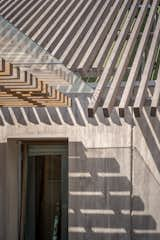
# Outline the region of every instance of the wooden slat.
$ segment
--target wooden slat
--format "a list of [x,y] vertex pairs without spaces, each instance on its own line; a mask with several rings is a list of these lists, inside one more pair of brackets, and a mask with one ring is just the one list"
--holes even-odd
[[85,35],[83,39],[77,48],[75,52],[70,59],[69,62],[65,63],[68,65],[68,68],[76,68],[77,64],[78,66],[77,62],[79,62],[83,55],[86,50],[86,46],[89,46],[91,43],[93,38],[95,37],[98,30],[99,29],[100,21],[101,20],[104,13],[108,12],[110,8],[114,1],[112,0],[108,1],[106,1],[103,6],[99,13],[91,25],[88,31]]
[[2,103],[0,101],[0,107],[36,107],[36,105],[30,103],[30,104],[26,102],[27,103],[21,103],[17,102],[13,103],[14,102],[8,103],[10,102]]
[[85,73],[86,72],[94,60],[94,59],[98,52],[105,39],[108,32],[111,26],[114,21],[115,17],[117,14],[119,8],[120,8],[123,1],[121,0],[117,1],[115,1],[114,4],[111,9],[107,17],[100,28],[94,39],[93,39],[91,44],[85,53],[78,67],[78,69],[82,69]]
[[[75,20],[73,21],[65,33],[58,43],[54,47],[54,49],[52,45],[53,51],[52,49],[52,54],[56,56],[57,58],[62,54],[59,52],[62,52],[64,48],[65,50],[66,44],[65,45],[63,45],[64,47],[62,48],[62,44],[64,43],[68,36],[71,40],[73,38],[80,25],[82,25],[84,19],[82,19],[82,15],[84,18],[84,12],[86,15],[86,11],[88,16],[90,9],[92,9],[94,4],[95,3],[91,0],[88,0],[83,8],[79,12],[76,16]],[[68,45],[68,42],[67,44]]]
[[[33,26],[31,25],[27,32],[30,38],[31,36],[32,38],[32,39],[38,43],[40,40],[41,42],[45,41],[45,38],[48,38],[48,42],[50,40],[51,32],[59,22],[60,20],[70,8],[73,2],[74,1],[63,0],[61,1],[57,1],[51,8],[44,16],[43,15],[40,17],[40,22],[39,19],[37,25]],[[42,16],[44,17],[42,19]]]
[[20,85],[24,85],[24,86],[28,84],[28,85],[32,85],[33,83],[33,75],[28,73],[27,71],[22,71],[18,68],[17,67],[13,67],[13,72],[15,72],[14,77],[13,75],[7,76],[0,76],[0,85],[3,86],[9,86]]
[[52,101],[54,102],[46,103],[43,104],[42,102],[42,106],[45,107],[67,107],[68,106],[67,103],[61,102],[57,101],[59,102]]
[[55,102],[57,107],[58,102],[60,103],[60,107],[62,102],[67,106],[67,103],[69,104],[68,106],[71,106],[71,101],[68,96],[66,96],[58,91],[52,87],[51,86],[52,90],[52,94],[50,98],[48,95],[47,99],[45,95],[43,96],[44,95],[40,92],[39,91],[39,95],[34,95],[33,93],[27,94],[22,93],[24,92],[16,92],[11,89],[10,90],[11,93],[20,98],[35,104],[39,104],[43,105],[48,104],[46,105],[51,104],[53,107],[53,103]]
[[125,0],[121,8],[118,12],[118,14],[111,28],[111,29],[107,35],[107,37],[104,42],[102,46],[93,63],[92,68],[95,69],[102,69],[102,67],[106,58],[106,56],[108,53],[118,33],[118,31],[122,22],[124,17],[125,17],[125,13],[126,13],[131,3],[131,1]]
[[[110,88],[103,106],[103,110],[105,115],[108,116],[112,110],[113,106],[115,105],[116,99],[119,89],[120,84],[123,79],[125,74],[136,43],[136,41],[145,17],[146,16],[147,8],[149,1],[145,1],[138,16],[128,41],[121,60],[113,80],[111,84]],[[134,62],[132,66],[131,72],[129,76],[126,84],[126,88],[127,90],[131,88],[131,83],[133,87],[135,81],[143,54],[143,52],[146,46],[148,38],[149,38],[151,28],[153,24],[154,18],[159,0],[153,2],[153,4],[150,13],[148,17],[142,37],[135,57]],[[131,94],[131,90],[130,90],[128,95],[130,96]]]
[[42,91],[41,87],[33,88],[15,88],[5,87],[6,89],[10,89],[11,92],[20,92],[25,93],[28,92],[26,93],[31,92],[37,92],[41,93]]
[[6,87],[4,86],[9,87],[19,87],[20,85],[20,84],[24,83],[24,86],[29,86],[29,85],[21,81],[19,82],[11,82],[10,84],[9,80],[4,80],[6,81],[0,81],[0,86],[2,86]]
[[4,71],[1,71],[0,73],[0,77],[3,76],[8,76],[12,75],[13,71],[13,65],[9,63],[6,63],[5,61],[5,67]]
[[25,102],[15,100],[17,101],[13,102],[14,101],[8,102],[10,101],[5,102],[1,102],[1,99],[0,101],[0,107],[67,107],[68,105],[68,103],[61,102],[57,101],[58,102],[54,101],[53,101],[49,103],[45,102],[47,103],[42,103],[44,102],[37,104],[39,103],[35,104],[30,103],[23,101]]
[[11,3],[4,9],[2,9],[1,15],[4,15],[7,19],[7,16],[13,12],[14,10],[15,12],[15,8],[18,7],[19,7],[19,5],[23,4],[24,0],[20,1],[22,0],[17,0],[16,2],[12,1],[12,3]]
[[[0,92],[0,97],[7,97],[5,98],[10,97],[15,97],[16,95],[17,93],[17,97],[20,95],[18,93],[14,92],[16,93],[9,92],[3,92],[5,91],[1,92],[3,91]],[[26,97],[37,96],[32,94],[31,93],[25,94],[24,94],[22,93],[21,92],[22,96]],[[39,96],[39,95],[38,94],[38,96]],[[40,96],[41,96],[41,95],[40,94]]]
[[53,106],[54,101],[55,102],[57,107],[59,101],[60,107],[62,104],[60,103],[64,103],[67,106],[67,104],[69,104],[68,106],[71,106],[71,102],[68,96],[66,96],[58,91],[52,88],[52,96],[50,97],[43,96],[40,91],[39,95],[35,95],[30,93],[31,94],[24,94],[21,92],[16,92],[11,89],[10,88],[10,92],[5,94],[0,94],[1,99],[9,100],[16,98],[16,99],[20,98],[19,99],[18,101],[25,100],[36,105],[41,105],[41,106],[46,104],[46,107],[49,103],[50,104]]
[[3,91],[2,93],[0,90],[0,97],[12,97],[14,95],[12,93],[8,93]]
[[[131,71],[128,77],[127,81],[126,86],[123,93],[119,106],[119,110],[120,116],[124,117],[124,109],[127,105],[128,104],[131,97],[131,94],[134,87],[134,84],[138,75],[139,70],[141,66],[141,62],[144,49],[144,44],[149,36],[147,36],[147,31],[148,30],[144,31],[141,42],[137,50],[136,56],[134,61],[132,65]],[[146,25],[146,29],[150,27],[147,23]],[[151,20],[149,19],[148,19],[147,22]],[[156,1],[153,3],[156,4]]]
[[0,106],[56,106],[71,106],[71,103],[67,96],[62,95],[64,96],[64,97],[60,99],[45,99],[31,98],[29,103],[29,101],[28,97],[26,101],[24,98],[24,100],[17,98],[19,97],[11,96],[0,96]]
[[[0,106],[35,106],[55,106],[67,106],[71,106],[71,99],[52,87],[47,84],[48,79],[44,80],[46,79],[40,80],[29,73],[25,70],[24,71],[18,67],[14,68],[10,63],[9,65],[5,60],[4,63],[4,71],[2,72],[4,76],[0,76],[0,85],[2,89],[0,93]],[[13,71],[15,68],[17,76],[12,77]],[[3,62],[4,61],[1,61],[1,66]]]
[[54,22],[55,19],[54,18],[60,9],[63,7],[64,10],[66,2],[65,0],[59,1],[54,0],[47,9],[42,12],[40,16],[33,18],[33,20],[28,22],[27,23],[26,28],[25,26],[24,30],[28,36],[34,40],[36,39],[41,32],[43,32],[49,22],[52,21]]
[[[17,15],[18,19],[15,24],[16,27],[20,29],[22,25],[26,22],[26,20],[31,18],[32,15],[36,12],[37,12],[38,9],[44,5],[44,1],[42,0],[40,0],[33,3],[31,7],[25,6],[24,10],[23,10],[19,16],[18,17]],[[47,4],[47,0],[45,1]]]
[[153,64],[154,64],[157,52],[158,46],[159,41],[160,43],[160,15],[154,32],[154,33],[152,41],[147,58],[147,59],[143,73],[141,79],[137,95],[135,100],[134,107],[134,112],[136,116],[140,116],[141,109],[143,105],[145,98],[147,86],[151,76],[153,68]]
[[91,99],[90,103],[88,107],[88,113],[89,117],[93,117],[94,114],[99,104],[101,98],[105,91],[106,86],[110,79],[118,57],[120,53],[127,36],[134,18],[138,10],[138,5],[137,7],[138,0],[135,0],[133,3],[129,12],[126,20],[119,35],[111,54],[106,66],[105,67],[99,81]]
[[34,27],[36,27],[41,20],[44,19],[45,22],[45,17],[47,13],[51,11],[53,12],[53,7],[56,5],[57,1],[55,0],[46,0],[48,1],[44,1],[44,2],[39,9],[30,16],[30,18],[26,19],[26,20],[23,24],[22,26],[21,24],[21,30],[22,32],[26,32],[27,36],[28,35],[30,31],[31,32],[33,31]]
[[157,78],[155,87],[152,99],[151,106],[151,113],[150,111],[151,116],[156,116],[156,113],[159,102],[160,96],[160,65],[159,68]]
[[13,13],[6,18],[9,20],[14,24],[16,24],[16,23],[19,19],[20,18],[22,17],[26,10],[24,9],[28,9],[32,7],[36,2],[33,2],[35,3],[29,1],[27,2],[25,1],[23,5],[22,5],[18,8]]
[[5,61],[2,57],[0,60],[0,72],[6,71],[5,70]]
[[0,2],[0,14],[2,14],[3,10],[6,10],[13,2],[13,0],[4,0]]
[[[67,14],[68,18],[70,14],[73,14],[72,10],[76,8],[74,8],[75,6],[75,2],[77,6],[77,2],[78,4],[77,0],[71,0],[67,6],[62,10],[61,11],[58,16],[54,22],[51,23],[53,24],[49,26],[48,30],[44,32],[43,36],[38,40],[38,44],[43,45],[41,46],[45,46],[45,50],[46,48],[47,50],[52,42],[51,38],[55,39],[55,34],[54,36],[53,31],[54,33],[58,30],[59,26],[61,29],[62,25],[62,22],[64,27],[65,21],[64,23],[65,19],[62,17],[67,16],[64,14]],[[81,0],[78,5],[79,7],[79,4],[83,1]],[[56,37],[59,32],[59,30],[56,34]]]
[[[14,97],[19,97],[17,98],[22,99],[29,102],[36,104],[38,104],[38,101],[41,100],[42,100],[45,105],[46,100],[55,101],[55,99],[57,103],[57,101],[61,101],[64,95],[58,92],[60,94],[57,94],[57,90],[55,91],[53,91],[52,96],[53,97],[47,97],[40,92],[39,95],[35,95],[31,93],[27,94],[25,94],[21,92],[13,92],[13,91],[11,92]],[[66,101],[66,98],[65,99]]]
[[57,94],[51,97],[47,97],[40,94],[39,95],[25,94],[20,93],[19,95],[17,92],[17,96],[21,95],[22,97],[23,98],[27,100],[32,100],[36,101],[37,99],[37,101],[42,100],[45,102],[45,100],[51,101],[54,100],[61,100],[62,98],[66,99],[64,95],[62,94],[57,95]]
[[[38,104],[37,101],[27,96],[20,92],[13,92],[9,91],[8,93],[10,93],[14,96],[6,98],[9,99],[12,103],[14,100],[14,98],[19,100],[18,101],[18,102],[27,101],[25,102],[30,103],[36,105]],[[1,97],[1,101],[2,99],[4,97]]]
[[32,82],[29,84],[21,83],[21,86],[20,83],[17,87],[17,85],[13,85],[8,83],[9,84],[5,84],[3,85],[5,89],[11,89],[13,91],[40,91],[42,90],[42,86],[44,86],[46,85],[42,83],[44,82],[38,80],[37,78],[32,78],[32,80],[29,80]]
[[[16,78],[15,79],[9,78],[5,78],[4,80],[4,76],[2,80],[0,76],[0,86],[21,86],[19,85],[27,86],[28,84],[28,87],[31,83],[30,84],[28,80],[27,83],[25,80]],[[51,76],[47,78],[43,77],[39,77],[39,74],[37,74],[38,76],[38,80],[46,83],[51,83],[52,85],[54,84],[55,86],[60,85],[64,86],[68,86],[70,85],[67,81],[63,80],[61,79],[63,78],[56,78]]]
[[76,50],[76,45],[78,41],[80,42],[82,38],[82,35],[86,33],[85,30],[88,29],[89,31],[88,25],[89,27],[88,23],[89,24],[91,19],[96,16],[97,11],[100,11],[102,3],[104,2],[101,0],[102,1],[97,1],[94,6],[91,10],[87,17],[70,42],[69,44],[68,42],[68,46],[65,47],[64,51],[60,57],[60,60],[64,62],[66,62],[69,56],[67,55],[69,55]]
[[[0,106],[9,106],[7,107],[12,106],[35,106],[33,105],[38,106],[38,102],[37,104],[34,104],[30,102],[20,99],[16,97],[0,97]],[[39,105],[40,107],[40,104]]]
[[[25,71],[24,76],[25,79],[29,81],[25,82],[21,82],[21,83],[20,85],[19,83],[17,87],[15,83],[15,85],[11,83],[6,83],[3,85],[5,89],[10,89],[11,87],[13,91],[33,91],[31,90],[35,91],[44,90],[44,89],[46,85],[46,83],[42,81],[39,81],[38,78],[37,78],[31,74],[28,74],[27,71]],[[18,83],[18,79],[17,82]]]
[[[76,28],[74,28],[74,34],[75,34],[81,24],[84,19],[80,18],[81,23],[80,25],[79,20],[79,15],[80,17],[82,12],[83,14],[83,10],[86,9],[88,6],[88,4],[92,4],[89,6],[92,8],[91,5],[94,3],[90,1],[90,0],[86,2],[85,0],[81,1],[83,2],[79,1],[78,1],[76,5],[72,11],[67,17],[64,22],[60,25],[58,29],[51,38],[50,43],[49,49],[46,45],[46,49],[53,55],[58,58],[60,57],[56,54],[58,54],[60,49],[59,48],[59,43],[61,43],[62,39],[63,41],[65,37],[70,31],[71,27],[76,26],[78,27]],[[87,9],[87,12],[89,9],[88,7]],[[71,33],[69,35],[73,36]]]
[[12,18],[16,17],[16,14],[24,8],[26,4],[26,0],[20,0],[22,1],[18,0],[13,4],[15,5],[10,5],[10,7],[5,14],[5,17],[9,20],[14,19]]

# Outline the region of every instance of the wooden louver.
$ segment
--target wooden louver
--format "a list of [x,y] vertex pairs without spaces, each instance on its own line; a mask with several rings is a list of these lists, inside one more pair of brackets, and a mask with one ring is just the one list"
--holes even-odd
[[52,107],[71,106],[71,99],[51,86],[50,87],[44,79],[39,79],[35,76],[27,71],[23,70],[22,71],[20,67],[16,67],[12,64],[7,62],[3,59],[1,59],[0,64],[0,106],[15,107],[20,106],[18,107],[36,106],[43,107],[41,106]]

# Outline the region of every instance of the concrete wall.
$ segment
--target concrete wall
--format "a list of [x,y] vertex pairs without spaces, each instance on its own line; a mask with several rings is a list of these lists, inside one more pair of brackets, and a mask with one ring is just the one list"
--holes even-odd
[[0,110],[0,190],[0,240],[17,240],[17,196],[18,186],[17,182],[18,176],[17,170],[18,146],[15,139],[44,139],[69,138],[69,240],[107,239],[116,240],[124,239],[149,240],[156,240],[160,239],[160,214],[159,210],[160,194],[160,176],[159,172],[160,162],[160,132],[159,115],[154,119],[149,117],[147,110],[145,109],[140,119],[134,119],[130,109],[128,109],[125,119],[120,119],[115,109],[110,119],[105,119],[100,108],[94,119],[87,119],[87,100],[77,98],[73,104],[73,109],[30,109],[6,108]]

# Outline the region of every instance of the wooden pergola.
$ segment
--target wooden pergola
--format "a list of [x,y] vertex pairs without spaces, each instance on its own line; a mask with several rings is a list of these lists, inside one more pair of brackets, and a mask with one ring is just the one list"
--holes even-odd
[[[146,101],[150,108],[151,116],[156,116],[156,110],[159,104],[160,90],[160,59],[160,27],[159,0],[120,0],[116,1],[110,0],[101,0],[97,1],[93,0],[56,0],[48,1],[20,0],[15,1],[7,0],[2,0],[0,4],[0,14],[17,28],[55,57],[61,61],[65,66],[73,71],[80,73],[82,77],[91,75],[97,78],[97,85],[94,92],[88,107],[88,113],[91,118],[99,106],[102,106],[105,117],[109,117],[113,107],[118,106],[120,117],[124,116],[126,107],[132,106],[136,117],[140,116],[140,112]],[[149,82],[154,79],[152,91],[150,91]],[[124,88],[120,87],[123,81]]]

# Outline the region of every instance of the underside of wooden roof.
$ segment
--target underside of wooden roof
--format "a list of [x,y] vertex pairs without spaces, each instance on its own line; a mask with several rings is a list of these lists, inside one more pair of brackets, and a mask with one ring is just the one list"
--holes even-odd
[[[156,109],[159,104],[160,90],[160,16],[159,12],[160,4],[160,0],[120,0],[116,1],[110,0],[48,0],[44,1],[38,0],[18,0],[14,1],[8,0],[2,0],[0,4],[0,14],[17,28],[25,34],[36,43],[55,57],[69,69],[80,73],[82,77],[93,76],[96,80],[96,87],[88,107],[88,113],[91,118],[99,106],[102,106],[104,114],[108,118],[114,106],[118,106],[120,116],[124,116],[126,107],[132,106],[136,117],[140,116],[140,112],[146,101],[150,107],[152,116],[156,116]],[[153,87],[151,92],[149,84],[153,79]],[[7,30],[4,35],[8,34]],[[122,88],[122,82],[124,83]]]
[[44,79],[39,79],[34,75],[28,72],[20,69],[21,68],[7,62],[3,59],[1,59],[0,64],[0,106],[16,106],[14,107],[21,106],[25,107],[30,106],[47,106],[47,107],[51,106],[56,107],[67,106],[71,106],[71,99],[67,96],[52,87],[48,85],[47,81]]

